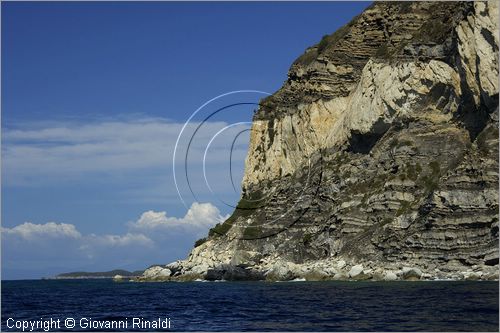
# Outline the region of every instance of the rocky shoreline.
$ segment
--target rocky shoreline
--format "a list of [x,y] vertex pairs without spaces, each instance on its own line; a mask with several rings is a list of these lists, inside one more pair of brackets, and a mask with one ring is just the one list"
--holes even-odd
[[389,264],[384,267],[379,267],[375,262],[349,263],[342,259],[335,259],[335,261],[324,260],[301,264],[279,261],[272,263],[265,262],[257,266],[223,264],[215,267],[197,266],[190,267],[188,261],[177,261],[164,266],[155,266],[146,270],[143,275],[130,280],[136,282],[163,282],[174,281],[178,282],[202,280],[213,281],[267,281],[271,282],[282,281],[412,281],[452,280],[457,281],[463,280],[474,281],[499,281],[499,269],[498,265],[491,266],[483,265],[464,266],[459,262],[448,262],[444,265],[440,266],[433,264],[418,266],[404,263],[398,264]]

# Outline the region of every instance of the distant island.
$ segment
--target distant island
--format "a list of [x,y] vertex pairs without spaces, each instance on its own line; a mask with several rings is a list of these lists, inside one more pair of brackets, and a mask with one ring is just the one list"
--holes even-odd
[[117,276],[128,278],[132,278],[140,276],[143,274],[144,270],[139,270],[131,272],[126,270],[116,269],[111,271],[99,272],[83,272],[83,271],[63,273],[59,274],[54,277],[46,278],[42,279],[97,279],[114,278]]

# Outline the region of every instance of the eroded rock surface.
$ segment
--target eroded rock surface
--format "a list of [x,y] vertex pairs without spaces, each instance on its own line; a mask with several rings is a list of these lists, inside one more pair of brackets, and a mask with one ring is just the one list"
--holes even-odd
[[194,248],[187,260],[176,263],[171,278],[250,279],[289,280],[300,278],[311,280],[335,279],[339,280],[498,279],[498,3],[493,2],[377,2],[347,25],[309,49],[293,63],[283,86],[278,92],[264,100],[254,118],[243,184],[243,195],[237,209],[227,221],[211,230],[206,242]]

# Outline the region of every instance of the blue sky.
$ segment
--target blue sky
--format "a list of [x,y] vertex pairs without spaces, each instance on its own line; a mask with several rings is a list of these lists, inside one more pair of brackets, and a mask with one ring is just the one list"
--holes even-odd
[[[250,121],[255,105],[250,104],[231,107],[218,113],[201,126],[192,144],[188,161],[188,171],[196,198],[192,197],[183,177],[183,159],[190,136],[201,121],[212,112],[234,103],[257,103],[265,94],[247,92],[225,96],[209,104],[194,117],[179,142],[177,177],[186,206],[179,199],[172,177],[172,155],[177,136],[188,117],[206,101],[230,91],[249,89],[272,93],[280,87],[292,62],[308,47],[318,42],[322,36],[333,32],[369,5],[365,2],[184,3],[170,2],[86,2],[2,2],[2,278],[37,278],[71,270],[139,269],[154,263],[165,263],[185,257],[196,239],[205,235],[209,227],[229,214],[233,210],[222,202],[236,204],[240,194],[232,190],[229,180],[228,145],[238,132],[249,127],[244,124],[230,128],[214,139],[207,153],[206,173],[214,193],[210,192],[204,182],[202,162],[207,143],[219,130],[232,123]],[[246,131],[238,139],[233,157],[236,184],[241,180],[248,139]]]

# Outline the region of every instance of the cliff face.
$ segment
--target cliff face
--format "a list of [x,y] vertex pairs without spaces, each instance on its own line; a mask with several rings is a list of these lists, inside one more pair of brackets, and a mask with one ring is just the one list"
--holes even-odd
[[498,2],[455,2],[375,3],[348,24],[309,49],[292,64],[287,80],[279,91],[263,101],[254,118],[243,184],[243,195],[237,209],[227,221],[211,230],[205,242],[194,249],[186,261],[170,265],[175,275],[199,275],[210,278],[251,278],[288,279],[297,277],[330,278],[495,278],[498,274]]

